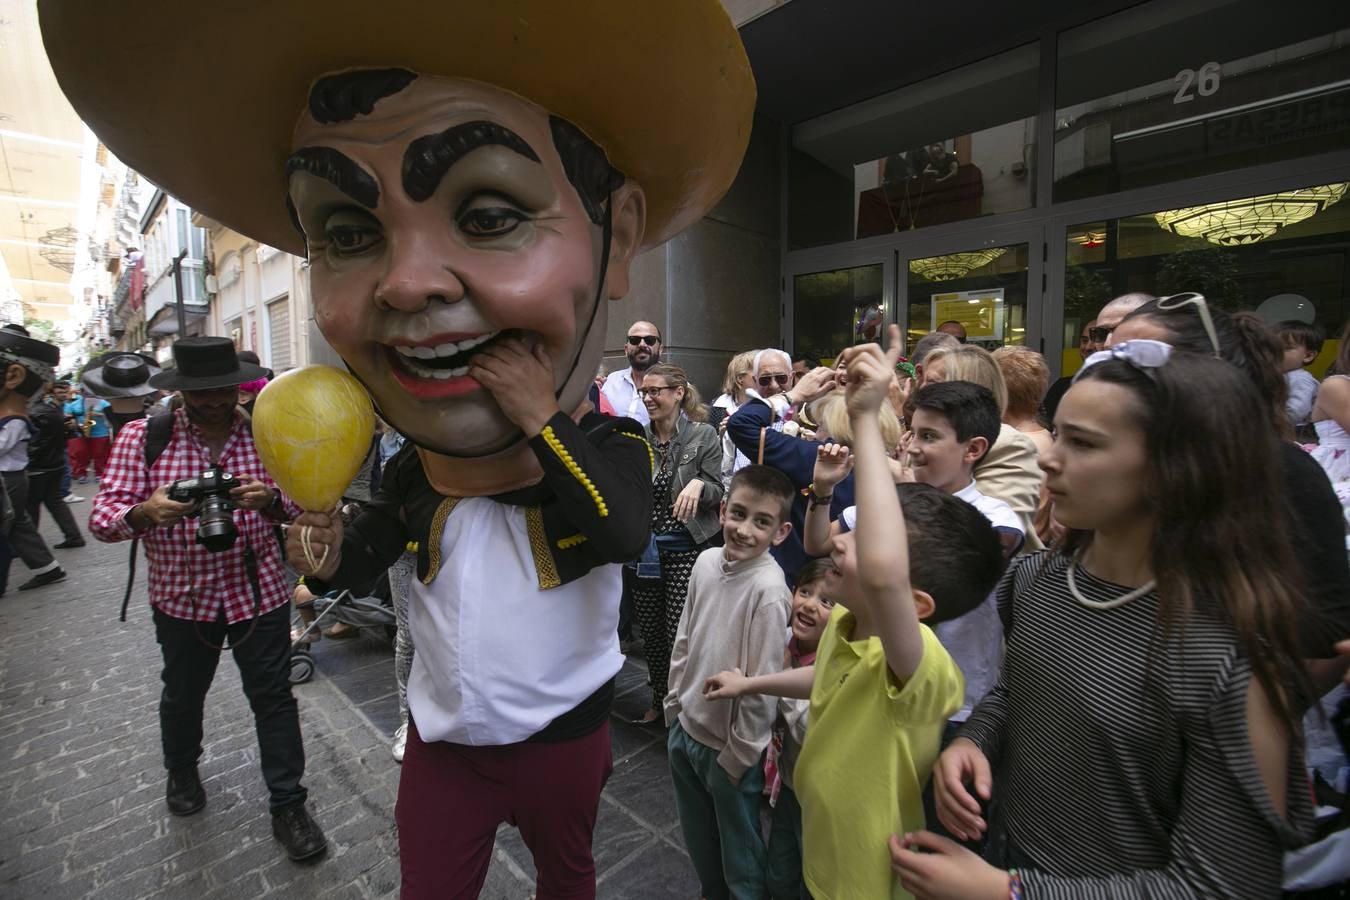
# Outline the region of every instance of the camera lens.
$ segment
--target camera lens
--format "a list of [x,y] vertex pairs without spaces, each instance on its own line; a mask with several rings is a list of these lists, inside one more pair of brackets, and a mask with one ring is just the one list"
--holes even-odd
[[238,533],[232,517],[232,506],[226,498],[212,494],[203,498],[196,537],[196,541],[211,552],[222,552],[231,548],[237,539]]

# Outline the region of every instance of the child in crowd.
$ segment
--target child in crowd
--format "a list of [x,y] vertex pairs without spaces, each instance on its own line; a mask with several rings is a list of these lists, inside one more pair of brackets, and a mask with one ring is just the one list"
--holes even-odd
[[[991,522],[1003,545],[1005,558],[1011,558],[1023,545],[1022,520],[1005,501],[982,494],[975,485],[974,470],[999,435],[1001,424],[998,404],[992,391],[971,381],[928,383],[912,397],[911,430],[904,447],[915,481],[929,485],[969,503]],[[1002,656],[1003,630],[992,594],[978,608],[959,618],[936,625],[934,631],[961,670],[965,680],[965,694],[961,707],[953,715],[943,744],[997,680]],[[813,492],[828,495],[852,466],[847,448],[828,444],[817,457]],[[834,534],[852,527],[855,510],[845,509],[833,531],[823,511],[808,513],[804,529],[807,552],[825,553]]]
[[1296,430],[1309,425],[1319,386],[1317,379],[1304,368],[1320,355],[1325,339],[1325,332],[1320,326],[1296,320],[1281,321],[1276,329],[1284,350],[1282,371],[1288,386],[1286,408],[1290,423]]
[[[890,834],[907,831],[924,821],[921,792],[939,748],[944,722],[961,704],[963,685],[960,672],[929,626],[961,615],[982,603],[1005,566],[999,540],[991,525],[973,507],[926,485],[894,485],[878,421],[901,344],[898,329],[892,326],[888,352],[873,345],[846,349],[848,372],[846,395],[853,431],[858,503],[855,530],[833,537],[826,591],[838,604],[822,637],[815,665],[773,675],[749,677],[733,670],[708,679],[708,698],[733,698],[759,693],[810,698],[810,725],[794,775],[803,814],[803,875],[811,895],[820,899],[908,897],[890,873],[885,845]],[[812,495],[817,506],[828,500]]]
[[[778,716],[765,760],[765,789],[773,808],[767,852],[767,889],[771,900],[799,900],[803,895],[801,842],[802,838],[801,808],[793,787],[793,770],[806,734],[809,704],[804,700],[783,697],[778,700]],[[793,669],[812,665],[834,603],[825,594],[825,579],[833,565],[828,559],[815,559],[801,568],[792,597],[789,639],[785,653],[784,669]]]
[[682,832],[705,898],[762,897],[765,883],[765,846],[760,832],[758,808],[765,781],[761,758],[770,738],[777,708],[771,698],[755,697],[733,704],[711,703],[702,696],[705,679],[717,672],[733,667],[757,674],[782,671],[790,597],[783,573],[767,549],[787,538],[792,526],[787,518],[796,492],[784,474],[767,467],[752,464],[735,473],[720,508],[725,546],[701,552],[690,574],[687,598],[675,636],[664,706],[669,760]]
[[[1208,354],[1184,353],[1154,340],[1131,340],[1091,356],[1056,410],[1057,441],[1042,462],[1067,536],[1063,550],[1026,557],[999,587],[1000,607],[1009,626],[1003,676],[941,757],[932,774],[939,818],[954,835],[967,840],[991,830],[989,863],[953,842],[926,832],[892,840],[893,865],[905,886],[926,896],[1013,897],[1279,897],[1283,852],[1303,842],[1311,822],[1310,797],[1302,767],[1300,716],[1311,698],[1296,629],[1303,613],[1303,587],[1287,531],[1270,525],[1283,517],[1282,469],[1268,411],[1247,374]],[[992,830],[980,802],[998,797]]]

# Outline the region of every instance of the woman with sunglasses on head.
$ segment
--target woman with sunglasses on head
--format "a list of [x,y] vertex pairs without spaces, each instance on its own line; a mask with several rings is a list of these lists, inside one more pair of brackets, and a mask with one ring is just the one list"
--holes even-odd
[[719,505],[724,493],[720,475],[722,448],[716,429],[706,423],[707,412],[683,368],[659,363],[646,371],[639,392],[650,419],[645,432],[653,454],[653,500],[650,544],[639,562],[633,594],[635,611],[644,641],[652,695],[651,706],[636,723],[645,724],[660,722],[674,635],[683,609],[691,569],[698,556],[720,532]]
[[[997,593],[1008,632],[1001,679],[938,761],[933,777],[939,819],[960,839],[990,834],[990,864],[952,841],[924,832],[892,838],[890,856],[903,885],[920,898],[1279,897],[1283,851],[1306,840],[1312,812],[1302,766],[1300,715],[1311,697],[1295,628],[1303,613],[1292,548],[1283,530],[1268,525],[1281,514],[1277,442],[1253,385],[1229,364],[1143,339],[1099,352],[1089,360],[1058,408],[1055,443],[1042,462],[1068,536],[1061,548],[1027,557],[1006,576]],[[981,804],[995,799],[992,823]]]
[[[1333,642],[1350,634],[1350,566],[1346,552],[1346,527],[1342,509],[1326,475],[1311,457],[1292,441],[1292,431],[1285,409],[1287,383],[1282,374],[1283,346],[1262,319],[1247,311],[1231,315],[1208,304],[1201,294],[1189,293],[1155,299],[1137,308],[1113,330],[1111,344],[1143,338],[1162,341],[1177,349],[1219,357],[1241,371],[1255,388],[1266,431],[1280,439],[1277,446],[1279,498],[1282,510],[1276,522],[1288,524],[1310,603],[1298,626],[1306,659],[1325,659],[1334,656]],[[1236,428],[1223,438],[1223,444],[1249,439],[1248,433]],[[1318,672],[1318,686],[1334,685],[1335,671]],[[1248,491],[1245,485],[1232,486],[1239,494]]]

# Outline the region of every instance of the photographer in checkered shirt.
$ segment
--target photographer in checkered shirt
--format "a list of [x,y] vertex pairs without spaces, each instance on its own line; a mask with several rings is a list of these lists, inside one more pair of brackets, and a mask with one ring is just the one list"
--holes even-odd
[[[119,433],[91,513],[90,532],[105,543],[140,537],[149,561],[148,585],[156,632],[164,660],[160,706],[161,738],[168,777],[166,801],[171,813],[184,817],[202,809],[207,799],[196,769],[202,742],[203,704],[227,638],[255,719],[263,778],[270,792],[273,832],[293,860],[315,857],[326,849],[326,839],[305,808],[307,792],[301,784],[305,759],[296,704],[289,681],[290,641],[289,590],[273,528],[300,512],[273,484],[256,452],[251,433],[237,406],[239,385],[262,377],[266,370],[238,360],[233,343],[224,337],[193,337],[174,343],[175,368],[151,377],[152,387],[182,391],[183,408],[126,424]],[[238,535],[229,549],[209,549],[197,541],[199,504],[170,500],[169,486],[214,467],[238,480],[228,497],[236,508],[230,515]],[[158,452],[147,455],[147,439]]]

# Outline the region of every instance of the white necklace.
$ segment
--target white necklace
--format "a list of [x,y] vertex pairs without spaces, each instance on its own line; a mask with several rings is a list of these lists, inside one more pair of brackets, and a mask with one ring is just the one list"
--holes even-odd
[[1152,580],[1125,594],[1108,601],[1092,601],[1083,596],[1076,585],[1075,572],[1078,563],[1071,560],[1066,570],[1066,581],[1070,593],[1080,604],[1091,609],[1104,610],[1110,610],[1127,604],[1145,595],[1156,588],[1156,581]]

